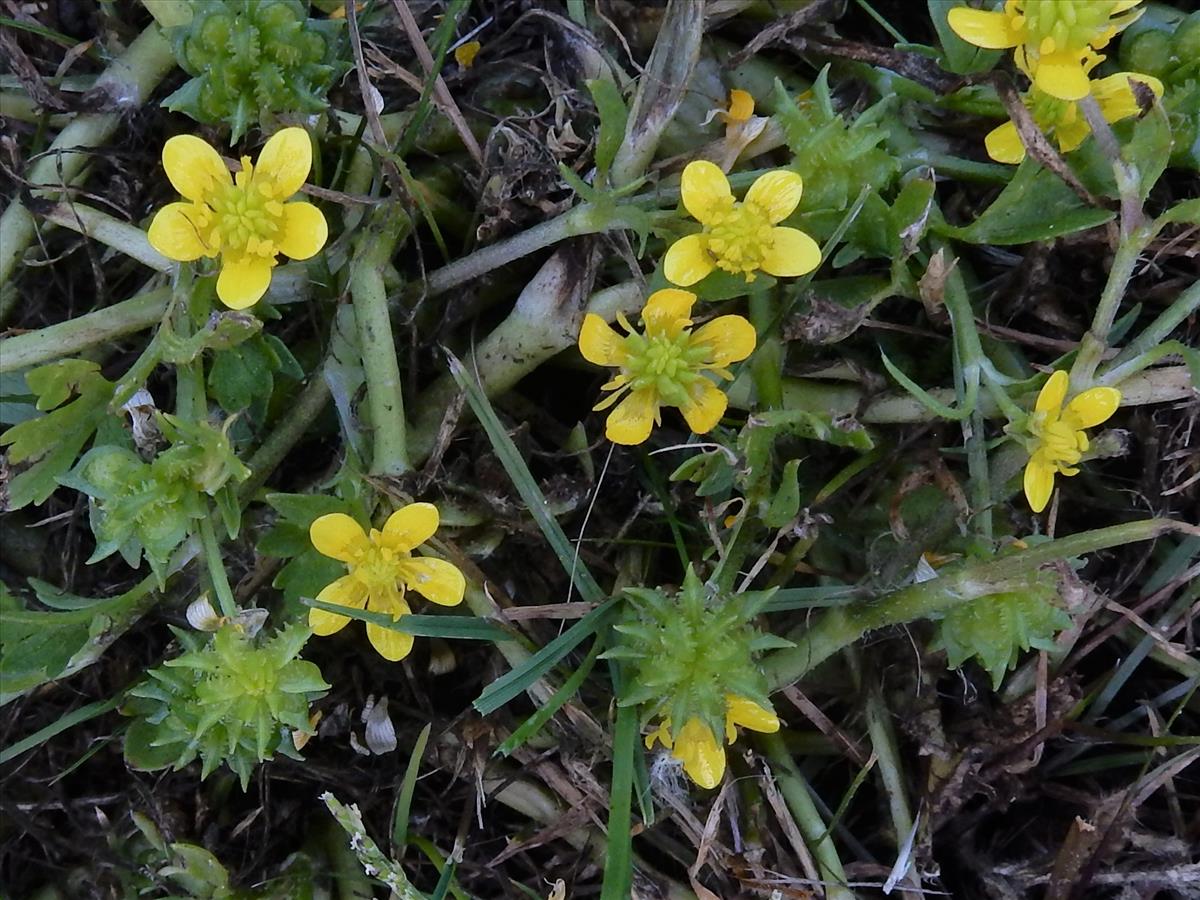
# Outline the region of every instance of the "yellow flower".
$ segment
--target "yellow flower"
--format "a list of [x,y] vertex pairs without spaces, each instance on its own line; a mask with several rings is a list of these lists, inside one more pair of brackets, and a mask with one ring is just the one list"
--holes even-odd
[[1085,64],[1091,51],[1104,48],[1114,35],[1134,22],[1143,11],[1128,12],[1142,0],[1006,0],[1002,10],[986,11],[962,6],[950,10],[947,21],[958,36],[971,44],[990,49],[1015,48],[1016,63],[1033,76],[1035,86],[1053,97],[1064,100],[1078,100],[1088,95],[1089,84]]
[[230,308],[241,309],[254,305],[267,290],[278,253],[300,261],[314,256],[325,243],[329,232],[322,212],[308,202],[285,202],[300,190],[311,168],[312,153],[309,135],[300,128],[286,128],[274,134],[264,147],[255,166],[248,157],[241,158],[242,171],[233,179],[216,150],[198,137],[183,135],[170,138],[163,147],[163,164],[170,182],[186,201],[168,204],[155,215],[147,235],[152,246],[167,258],[187,262],[203,257],[221,257],[221,269],[217,284],[218,297]]
[[742,203],[734,199],[727,179],[720,167],[709,161],[694,161],[685,166],[681,183],[682,201],[687,210],[703,227],[701,232],[681,238],[670,247],[664,259],[664,272],[667,279],[676,285],[689,286],[701,280],[715,268],[745,275],[747,282],[753,281],[758,269],[776,276],[790,277],[802,275],[816,268],[820,262],[820,250],[812,238],[798,229],[777,226],[798,207],[802,192],[802,178],[788,169],[764,173],[753,183]]
[[1039,393],[1034,411],[1029,418],[1027,427],[1032,436],[1029,461],[1024,471],[1024,489],[1028,502],[1035,513],[1041,512],[1047,505],[1053,490],[1055,475],[1074,476],[1079,470],[1075,466],[1089,447],[1088,439],[1083,430],[1099,424],[1111,417],[1120,405],[1121,395],[1115,388],[1097,387],[1085,391],[1075,397],[1063,408],[1069,385],[1067,372],[1059,370],[1054,372]]
[[477,40],[472,40],[461,45],[454,50],[454,55],[457,62],[464,69],[471,67],[481,48],[481,42]]
[[[708,790],[717,786],[723,778],[726,764],[724,748],[717,740],[711,728],[699,718],[690,718],[678,733],[672,736],[669,719],[663,719],[656,730],[645,737],[645,746],[651,750],[657,741],[671,752],[673,757],[682,763],[685,772],[696,784]],[[725,743],[732,744],[737,738],[737,725],[759,732],[772,733],[779,730],[780,722],[774,712],[745,698],[726,694]]]
[[[372,529],[369,535],[348,515],[336,513],[318,517],[310,526],[310,539],[315,549],[322,554],[345,563],[349,573],[324,587],[316,599],[322,602],[392,615],[393,622],[411,611],[405,596],[406,589],[412,589],[434,603],[451,607],[461,602],[465,592],[465,578],[456,566],[446,561],[430,557],[414,557],[411,552],[435,533],[440,521],[436,507],[428,503],[415,503],[396,510],[388,519],[382,530]],[[413,648],[413,636],[367,622],[368,639],[380,655],[391,661],[403,659]],[[349,622],[349,617],[313,608],[309,611],[309,626],[316,635],[325,636],[337,632]]]
[[749,92],[739,89],[731,89],[729,93],[729,103],[727,111],[722,111],[721,115],[728,124],[745,123],[753,116],[755,106],[753,97]]
[[[1092,132],[1076,102],[1058,99],[1033,86],[1022,98],[1038,126],[1045,132],[1054,136],[1062,152],[1069,152],[1077,148]],[[1163,85],[1157,78],[1137,73],[1122,72],[1091,82],[1091,90],[1105,119],[1112,123],[1141,113],[1133,89],[1133,80],[1146,84],[1157,98],[1163,95]],[[1014,123],[1010,121],[991,131],[984,140],[989,156],[997,162],[1013,164],[1021,163],[1025,156],[1025,150]],[[1085,66],[1089,70],[1100,61],[1097,56]]]
[[661,424],[661,406],[679,407],[691,430],[702,435],[715,426],[727,408],[727,396],[703,373],[709,370],[727,381],[733,377],[726,367],[749,356],[756,346],[755,330],[745,318],[735,315],[719,316],[692,332],[690,314],[697,295],[677,289],[663,289],[650,296],[642,312],[644,334],[637,333],[621,313],[617,318],[628,334],[622,337],[597,314],[587,314],[578,340],[582,356],[597,365],[618,367],[621,371],[601,389],[615,392],[596,406],[596,410],[606,409],[628,392],[607,418],[606,436],[616,444],[636,445],[648,439],[654,424]]

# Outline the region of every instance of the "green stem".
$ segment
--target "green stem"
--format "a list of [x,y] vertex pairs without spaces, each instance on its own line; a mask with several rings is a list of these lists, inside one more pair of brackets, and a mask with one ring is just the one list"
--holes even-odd
[[367,387],[367,397],[374,437],[371,470],[372,474],[399,475],[410,469],[400,372],[388,308],[384,274],[397,242],[411,227],[411,220],[394,205],[379,210],[371,217],[358,242],[355,257],[351,264],[350,289],[353,300]]
[[239,500],[246,504],[263,485],[293,447],[302,439],[315,418],[322,412],[330,398],[330,389],[324,377],[323,365],[314,373],[294,403],[271,433],[263,442],[247,462],[252,474],[238,489]]
[[199,520],[199,534],[204,555],[213,589],[217,597],[222,615],[232,618],[238,614],[238,607],[231,588],[212,521],[211,511],[206,510],[206,514]]
[[1134,340],[1120,353],[1098,380],[1104,385],[1118,385],[1129,375],[1145,367],[1142,357],[1154,353],[1179,325],[1200,309],[1200,282],[1196,282],[1185,290]]
[[[175,64],[172,48],[156,24],[151,24],[96,81],[96,89],[116,102],[122,112],[82,114],[59,133],[47,153],[32,166],[27,177],[38,199],[59,198],[65,185],[75,184],[91,157],[86,151],[107,141],[122,122],[123,111],[138,108]],[[0,285],[7,284],[35,233],[35,218],[18,202],[12,202],[0,217]]]
[[134,225],[84,205],[64,202],[56,205],[42,216],[45,220],[83,235],[117,250],[159,272],[169,272],[175,263],[158,253],[149,243],[146,232]]
[[778,317],[774,314],[778,305],[770,291],[757,291],[749,295],[749,310],[750,320],[758,335],[759,342],[751,360],[750,366],[756,389],[760,408],[779,408],[783,406],[782,385],[783,351],[782,343],[778,335],[779,327]]
[[898,590],[884,596],[830,609],[811,628],[799,627],[787,636],[796,646],[773,653],[764,660],[764,669],[772,690],[777,690],[797,681],[826,659],[875,629],[940,616],[962,602],[1009,589],[1018,589],[1041,566],[1054,561],[1069,559],[1102,549],[1150,539],[1170,531],[1200,531],[1196,527],[1164,519],[1147,519],[1084,532],[1045,543],[1000,559],[984,562],[966,562],[944,568],[937,578]]
[[772,766],[777,785],[819,868],[827,900],[854,900],[854,893],[847,885],[847,879],[827,824],[821,816],[809,793],[807,781],[796,766],[779,733],[758,736],[758,740]]
[[1145,248],[1150,232],[1143,228],[1132,235],[1122,235],[1115,254],[1112,265],[1089,331],[1083,336],[1078,354],[1070,372],[1070,381],[1073,392],[1081,391],[1091,385],[1097,368],[1107,348],[1107,341],[1139,255]]
[[107,343],[157,324],[161,320],[171,296],[171,288],[163,287],[143,293],[115,305],[31,332],[0,340],[0,373],[18,370],[74,354],[95,344]]

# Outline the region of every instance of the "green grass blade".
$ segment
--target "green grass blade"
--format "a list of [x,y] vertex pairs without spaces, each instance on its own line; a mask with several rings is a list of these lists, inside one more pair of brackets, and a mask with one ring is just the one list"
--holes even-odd
[[515,730],[500,746],[496,751],[497,755],[508,756],[538,733],[541,729],[565,703],[575,695],[591,670],[601,647],[601,642],[598,638],[579,667],[555,693],[546,704],[541,707]]
[[431,723],[427,723],[420,733],[413,747],[405,773],[400,785],[393,811],[392,824],[392,858],[402,859],[407,841],[407,834],[411,803],[422,757],[431,731]]
[[486,620],[471,616],[449,615],[404,615],[395,620],[388,614],[356,609],[307,598],[300,598],[304,605],[369,623],[385,628],[419,637],[436,637],[450,639],[481,640],[495,642],[514,640],[513,636],[506,630]]
[[637,749],[638,723],[636,708],[631,707],[618,707],[613,739],[613,770],[610,794],[610,814],[608,820],[608,838],[601,900],[625,900],[632,895],[631,799],[634,776],[634,761]]
[[468,401],[488,436],[493,448],[521,497],[582,597],[589,602],[600,603],[606,596],[590,572],[578,557],[575,549],[551,513],[545,498],[512,440],[496,415],[485,393],[459,360],[449,355],[450,372],[458,384],[466,393]]
[[615,610],[617,601],[615,597],[595,608],[564,633],[534,654],[522,665],[512,670],[489,685],[473,704],[482,715],[489,715],[526,690],[529,686],[552,668],[567,654],[586,638],[600,629]]
[[0,751],[0,764],[5,763],[28,751],[37,747],[71,727],[104,714],[116,708],[124,698],[122,692],[116,696],[107,700],[93,702],[65,714],[50,724],[42,728],[25,738],[7,747]]

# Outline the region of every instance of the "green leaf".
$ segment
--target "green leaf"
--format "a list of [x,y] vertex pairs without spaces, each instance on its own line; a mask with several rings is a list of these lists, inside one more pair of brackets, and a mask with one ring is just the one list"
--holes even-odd
[[495,755],[508,756],[535,736],[562,706],[576,694],[592,668],[601,648],[601,642],[598,638],[581,664],[545,704],[519,726],[495,751]]
[[426,723],[413,746],[405,773],[399,787],[392,817],[392,841],[391,848],[393,857],[402,858],[407,842],[407,832],[410,815],[411,803],[422,757],[431,731],[431,723]]
[[592,610],[564,633],[527,659],[524,663],[492,682],[474,702],[474,707],[483,715],[489,715],[525,691],[527,687],[546,673],[582,641],[605,625],[615,611],[618,602],[617,598],[612,598]]
[[965,227],[939,226],[939,230],[952,237],[976,244],[1013,245],[1056,238],[1098,226],[1114,219],[1115,213],[1109,210],[1088,206],[1057,176],[1029,157],[1018,167],[1012,180],[991,205],[972,223]]
[[1053,649],[1056,632],[1071,626],[1071,618],[1049,600],[1056,595],[1052,586],[1043,585],[1028,591],[987,595],[958,604],[940,621],[932,649],[946,649],[949,667],[956,668],[973,656],[990,673],[993,690],[998,690],[1006,671],[1015,665],[1021,651],[1033,648],[1045,650]]
[[1144,201],[1167,167],[1172,149],[1172,129],[1162,102],[1155,102],[1150,111],[1134,122],[1132,138],[1122,147],[1121,156],[1133,168],[1138,181],[1140,198]]
[[420,637],[437,637],[451,639],[482,640],[496,642],[513,640],[514,636],[501,627],[481,618],[451,614],[443,615],[403,615],[394,620],[391,615],[332,604],[302,596],[301,601],[304,605],[369,623],[388,629]]
[[78,724],[88,721],[114,709],[122,702],[123,695],[119,693],[110,699],[86,704],[60,717],[50,724],[40,729],[27,737],[0,750],[0,766],[29,750],[39,746],[59,734]]
[[610,809],[607,825],[607,843],[601,900],[626,900],[631,896],[633,873],[632,850],[632,794],[638,738],[638,718],[636,708],[618,707],[613,737],[613,762],[610,792]]
[[624,139],[628,117],[628,110],[617,86],[611,80],[600,78],[585,81],[596,105],[600,120],[600,124],[594,157],[597,170],[600,175],[606,176]]

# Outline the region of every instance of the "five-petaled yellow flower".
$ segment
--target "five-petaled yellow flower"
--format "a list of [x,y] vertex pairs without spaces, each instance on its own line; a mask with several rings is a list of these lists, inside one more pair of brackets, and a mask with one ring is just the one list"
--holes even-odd
[[1030,443],[1030,458],[1024,473],[1024,491],[1032,509],[1036,514],[1045,508],[1053,491],[1055,474],[1074,476],[1079,470],[1075,467],[1090,445],[1084,430],[1108,420],[1120,406],[1121,392],[1111,387],[1096,387],[1086,390],[1075,397],[1063,408],[1069,385],[1067,372],[1059,370],[1054,372],[1039,393],[1034,410],[1029,417],[1027,427],[1032,437]]
[[733,377],[726,367],[751,355],[757,343],[754,329],[746,319],[737,315],[719,316],[692,332],[691,310],[697,295],[677,289],[664,289],[651,294],[642,312],[644,334],[638,334],[621,313],[617,318],[628,334],[623,337],[597,315],[589,312],[584,321],[578,343],[583,357],[597,365],[618,367],[620,372],[601,389],[615,392],[594,408],[602,411],[624,397],[607,418],[606,436],[616,444],[638,445],[648,438],[654,424],[661,424],[661,406],[678,407],[694,433],[703,434],[713,429],[727,408],[727,397],[704,373],[709,371],[728,381]]
[[962,6],[950,10],[947,21],[957,35],[971,44],[990,49],[1015,48],[1015,60],[1033,79],[1036,87],[1060,100],[1078,100],[1088,96],[1089,82],[1085,64],[1092,51],[1104,48],[1114,35],[1134,22],[1143,11],[1129,12],[1142,0],[1006,0],[1002,10],[988,11]]
[[687,164],[682,175],[681,187],[682,201],[689,214],[703,225],[701,232],[683,237],[671,245],[664,259],[664,274],[668,281],[684,287],[697,283],[716,268],[735,274],[743,274],[749,283],[760,270],[776,276],[791,277],[805,274],[818,266],[821,258],[820,249],[810,236],[797,229],[777,225],[795,211],[802,196],[802,178],[788,169],[764,173],[753,184],[741,203],[735,200],[724,172],[712,162],[698,160]]
[[[663,719],[655,731],[645,737],[646,749],[652,749],[656,741],[672,752],[672,756],[682,763],[685,772],[696,784],[708,790],[717,786],[723,778],[726,762],[724,747],[716,738],[711,728],[699,718],[690,718],[678,732],[672,736],[670,719]],[[725,743],[732,744],[737,738],[737,726],[765,733],[779,731],[780,721],[773,711],[745,698],[730,694],[726,696]]]
[[168,204],[155,215],[147,235],[152,246],[167,258],[187,262],[203,257],[221,257],[221,269],[217,283],[218,298],[231,309],[244,309],[256,303],[267,290],[278,253],[300,261],[314,256],[326,242],[329,228],[319,208],[307,202],[286,202],[301,189],[311,168],[312,152],[309,135],[301,128],[286,128],[271,136],[255,164],[243,156],[239,173],[233,178],[215,149],[198,137],[183,134],[169,139],[163,147],[163,164],[170,182],[186,201]]
[[[439,516],[436,507],[428,503],[415,503],[396,510],[387,520],[382,530],[372,529],[368,535],[354,519],[345,514],[335,513],[318,517],[310,526],[310,540],[319,553],[345,563],[350,571],[324,588],[315,599],[322,602],[391,615],[393,621],[411,612],[405,593],[410,588],[440,606],[453,606],[461,603],[465,592],[465,578],[459,569],[449,562],[431,557],[414,557],[412,551],[431,537],[438,528]],[[391,661],[403,660],[413,648],[413,636],[367,622],[368,639],[380,655]],[[325,636],[337,632],[349,622],[348,617],[313,608],[309,611],[309,626],[316,635]]]
[[[1081,145],[1091,132],[1090,126],[1075,101],[1061,100],[1048,94],[1035,86],[1023,95],[1023,101],[1030,110],[1034,120],[1043,131],[1055,138],[1062,152],[1069,152]],[[1129,72],[1122,72],[1091,82],[1091,90],[1105,119],[1110,123],[1140,114],[1141,110],[1134,92],[1133,81],[1144,83],[1159,98],[1163,93],[1163,86],[1160,80],[1151,76]],[[1010,121],[992,130],[984,139],[988,155],[997,162],[1013,164],[1021,163],[1025,156],[1025,150],[1014,123]],[[1099,57],[1094,56],[1086,65],[1087,72],[1099,62]]]

